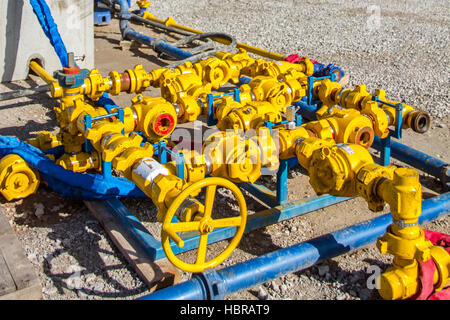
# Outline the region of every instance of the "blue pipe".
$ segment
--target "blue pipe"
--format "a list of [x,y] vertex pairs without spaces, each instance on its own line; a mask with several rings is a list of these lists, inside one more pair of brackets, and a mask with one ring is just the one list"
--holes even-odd
[[[441,179],[444,184],[450,181],[450,169],[449,164],[431,156],[414,149],[395,141],[391,139],[391,156],[420,170],[440,179]],[[373,145],[371,146],[380,151],[383,148],[381,139],[376,136]]]
[[[149,295],[140,298],[140,300],[175,300],[188,299],[192,300],[223,299],[226,295],[243,290],[280,277],[290,273],[308,268],[320,262],[349,252],[363,247],[373,243],[386,232],[387,227],[392,223],[392,213],[381,216],[299,244],[264,255],[217,271],[213,270],[194,275],[192,279],[177,285],[163,289]],[[450,214],[450,192],[422,201],[422,213],[419,219],[421,225]]]
[[193,54],[187,51],[183,50],[171,45],[166,42],[137,32],[129,26],[128,22],[131,18],[131,14],[129,11],[129,6],[127,0],[113,0],[113,2],[119,4],[121,9],[119,14],[120,22],[120,28],[122,35],[123,39],[134,40],[151,47],[156,51],[164,53],[170,56],[179,60],[182,60],[193,56]]

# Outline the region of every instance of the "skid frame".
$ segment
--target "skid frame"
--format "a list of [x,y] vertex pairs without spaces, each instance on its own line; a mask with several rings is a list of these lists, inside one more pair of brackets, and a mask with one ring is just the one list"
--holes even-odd
[[[299,164],[296,158],[285,160],[281,160],[276,179],[276,190],[273,191],[261,184],[240,183],[239,187],[247,192],[266,205],[268,209],[256,213],[248,217],[245,233],[280,222],[351,199],[347,197],[335,197],[330,195],[312,196],[293,201],[287,201],[287,188],[288,170]],[[400,122],[387,138],[376,140],[373,147],[382,153],[378,161],[386,165],[390,163],[391,157],[401,160],[418,169],[434,176],[442,181],[445,189],[449,185],[448,181],[449,172],[448,165],[437,159],[397,142],[391,140],[390,138],[401,139],[402,131]],[[119,223],[144,251],[152,261],[157,261],[166,257],[162,245],[129,210],[119,199],[104,200],[105,205],[109,210],[111,217]],[[184,175],[184,169],[183,157],[167,148],[164,143],[160,143],[157,149],[161,163],[166,163],[168,153],[177,163],[177,173],[181,179]],[[199,235],[192,232],[183,234],[184,247],[180,248],[171,240],[172,251],[177,254],[196,249],[199,243]],[[236,232],[236,227],[228,227],[214,230],[208,237],[208,244],[218,242],[232,237]],[[308,108],[317,110],[320,106],[320,102],[312,101],[313,104],[307,104]],[[299,118],[309,118],[308,113],[304,114],[301,106],[298,112]],[[270,123],[266,125],[270,128],[275,125]],[[397,109],[401,117],[401,106]],[[208,121],[214,120],[209,117]]]

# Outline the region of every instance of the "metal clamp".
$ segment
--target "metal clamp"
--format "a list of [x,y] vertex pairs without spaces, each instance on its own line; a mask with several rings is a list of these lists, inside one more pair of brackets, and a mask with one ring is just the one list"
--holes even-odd
[[401,229],[405,229],[403,228],[418,226],[419,224],[418,222],[414,223],[405,223],[404,220],[393,220],[393,224],[394,223]]

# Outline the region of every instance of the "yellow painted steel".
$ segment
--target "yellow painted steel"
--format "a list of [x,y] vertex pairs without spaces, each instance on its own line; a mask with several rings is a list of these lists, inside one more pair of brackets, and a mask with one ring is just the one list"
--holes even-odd
[[36,137],[27,140],[26,143],[30,144],[39,149],[42,151],[45,151],[58,146],[62,145],[61,136],[61,134],[54,135],[51,133],[47,131],[40,131]]
[[224,131],[228,129],[237,131],[239,130],[247,131],[251,129],[258,129],[263,126],[265,121],[269,121],[273,123],[277,123],[282,121],[282,116],[281,111],[277,111],[273,104],[264,101],[260,102],[248,102],[244,105],[242,105],[229,99],[224,99],[221,104],[217,104],[216,109],[219,115],[217,126],[220,130]]
[[25,198],[37,191],[40,181],[38,172],[27,164],[20,156],[14,154],[10,154],[0,159],[0,192],[4,197],[8,201]]
[[[164,219],[162,230],[161,239],[162,245],[167,257],[176,267],[189,272],[200,272],[218,265],[226,259],[238,245],[244,232],[247,219],[247,209],[245,200],[239,188],[228,180],[221,178],[212,177],[197,182],[191,185],[181,192],[174,200],[170,206]],[[223,187],[231,191],[238,203],[239,209],[239,215],[234,217],[216,218],[212,216],[212,211],[215,195],[218,187]],[[176,256],[173,252],[170,245],[169,239],[173,240],[179,247],[183,247],[184,243],[181,237],[178,233],[189,232],[195,231],[200,233],[200,240],[195,263],[187,263]],[[213,258],[208,259],[207,254],[208,235],[215,229],[226,227],[236,227],[236,232],[225,249]],[[206,189],[205,201],[204,205],[199,205],[198,208],[197,218],[193,220],[177,222],[172,222],[173,217],[180,208],[182,208],[185,201],[189,201],[192,195],[197,195],[202,189]]]
[[[329,79],[325,79],[320,81],[313,91],[315,97],[321,100],[325,106],[329,106],[338,105],[345,108],[363,111],[373,117],[378,131],[383,132],[380,136],[384,137],[388,134],[386,130],[382,131],[385,127],[386,120],[389,125],[395,125],[398,121],[396,112],[396,108],[390,105],[398,105],[399,102],[387,100],[385,96],[385,91],[380,89],[375,90],[373,96],[368,92],[365,85],[358,85],[353,89],[343,89],[339,83],[333,82]],[[421,133],[425,132],[428,128],[430,120],[429,115],[423,111],[417,110],[410,106],[402,103],[402,128],[407,129],[411,128],[415,131]],[[376,110],[377,108],[372,99],[376,95],[381,102],[377,104],[380,110]]]
[[[52,95],[62,102],[54,110],[61,130],[56,136],[44,131],[28,142],[44,151],[63,143],[65,154],[54,162],[77,173],[92,169],[100,171],[100,157],[138,186],[154,203],[158,209],[157,218],[162,224],[162,243],[167,256],[174,265],[185,271],[198,272],[218,265],[229,256],[241,238],[245,227],[247,211],[244,198],[235,183],[253,183],[260,177],[263,166],[275,172],[280,160],[297,156],[298,161],[309,173],[311,185],[318,194],[328,193],[335,196],[363,196],[372,211],[380,211],[388,202],[395,222],[377,244],[381,252],[394,255],[393,266],[381,276],[380,294],[387,299],[404,299],[418,291],[418,261],[433,260],[437,267],[435,275],[435,286],[438,291],[449,282],[449,255],[423,239],[423,232],[417,224],[422,196],[417,171],[376,165],[367,149],[372,144],[374,135],[386,138],[388,126],[397,123],[395,108],[372,101],[373,96],[392,105],[398,102],[386,100],[384,91],[377,89],[372,96],[362,84],[354,89],[343,89],[341,85],[327,79],[313,82],[313,97],[322,101],[323,106],[317,113],[318,120],[296,127],[291,123],[276,126],[271,130],[263,125],[265,121],[279,124],[284,118],[293,121],[287,114],[288,107],[306,96],[309,76],[314,72],[314,64],[306,57],[297,64],[281,61],[269,61],[251,58],[246,51],[279,60],[285,57],[239,43],[239,52],[234,54],[222,52],[196,63],[187,62],[173,69],[160,68],[147,72],[140,64],[123,72],[112,71],[105,78],[95,69],[91,70],[83,85],[75,88],[63,88],[34,61],[29,66],[48,83],[52,83]],[[213,101],[213,112],[218,121],[217,126],[221,131],[212,134],[202,146],[202,152],[184,152],[185,174],[184,179],[178,178],[176,162],[161,164],[154,159],[154,146],[148,142],[142,145],[143,138],[133,131],[139,131],[151,142],[164,141],[170,145],[170,136],[178,123],[191,122],[207,114],[207,96],[230,82],[236,85],[243,74],[253,77],[250,83],[241,86],[238,102],[230,95]],[[39,184],[38,175],[16,156],[0,160],[0,191],[8,200],[24,197],[34,192]],[[116,117],[103,118],[92,123],[90,128],[85,127],[84,116],[99,117],[108,113],[105,109],[92,104],[105,92],[115,95],[124,92],[137,94],[131,101],[131,106],[124,108],[124,123]],[[215,191],[219,186],[229,189],[238,201],[239,217],[212,218]],[[169,245],[169,238],[182,247],[182,232],[200,232],[200,242],[195,263],[186,263],[175,256]],[[207,238],[214,228],[236,227],[236,233],[227,248],[213,259],[207,258]],[[420,131],[427,121],[426,116],[407,105],[403,105],[403,127]],[[172,18],[161,22],[146,11],[145,18],[196,33],[201,32],[177,25]],[[161,89],[161,97],[148,97],[140,94],[150,86]],[[82,146],[87,138],[95,150],[90,153],[83,152]],[[201,203],[198,196],[202,190],[206,190],[205,203]],[[149,5],[148,1],[140,0],[139,4],[142,9]],[[180,222],[171,222],[175,215]]]
[[31,61],[29,65],[30,69],[34,72],[44,81],[48,84],[57,83],[57,80],[47,73],[45,70],[40,64],[35,61]]
[[357,144],[369,148],[372,144],[374,140],[374,135],[373,124],[370,118],[365,116],[356,110],[352,109],[347,109],[345,110],[337,108],[330,108],[322,107],[316,114],[319,120],[325,119],[329,124],[333,133],[333,139],[338,143],[348,143]]
[[261,162],[260,151],[256,139],[251,139],[244,137],[238,133],[234,132],[224,132],[220,131],[214,133],[208,137],[208,139],[203,145],[202,153],[210,160],[210,168],[209,173],[213,176],[225,178],[237,183],[244,182],[254,183],[261,176]]
[[66,153],[55,162],[60,165],[65,169],[70,170],[74,172],[78,172],[82,173],[87,171],[93,169],[100,171],[101,167],[101,161],[97,151],[93,151],[89,153],[82,152],[71,154]]
[[133,104],[132,109],[136,117],[137,126],[134,129],[141,132],[152,141],[157,141],[170,135],[177,124],[177,113],[173,105],[161,97],[143,97],[141,94],[132,99]]

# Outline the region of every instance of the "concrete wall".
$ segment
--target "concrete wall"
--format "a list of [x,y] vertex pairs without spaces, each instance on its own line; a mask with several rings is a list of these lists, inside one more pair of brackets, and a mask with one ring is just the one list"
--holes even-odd
[[[28,0],[0,0],[0,81],[5,82],[25,79],[28,74],[28,65],[30,60],[37,58],[41,59],[46,70],[52,73],[56,70],[61,68],[61,64],[54,50],[45,34],[44,34]],[[87,55],[84,61],[76,61],[81,68],[94,68],[94,41],[93,18],[93,0],[46,0],[65,46],[68,52],[74,52],[76,56]]]

